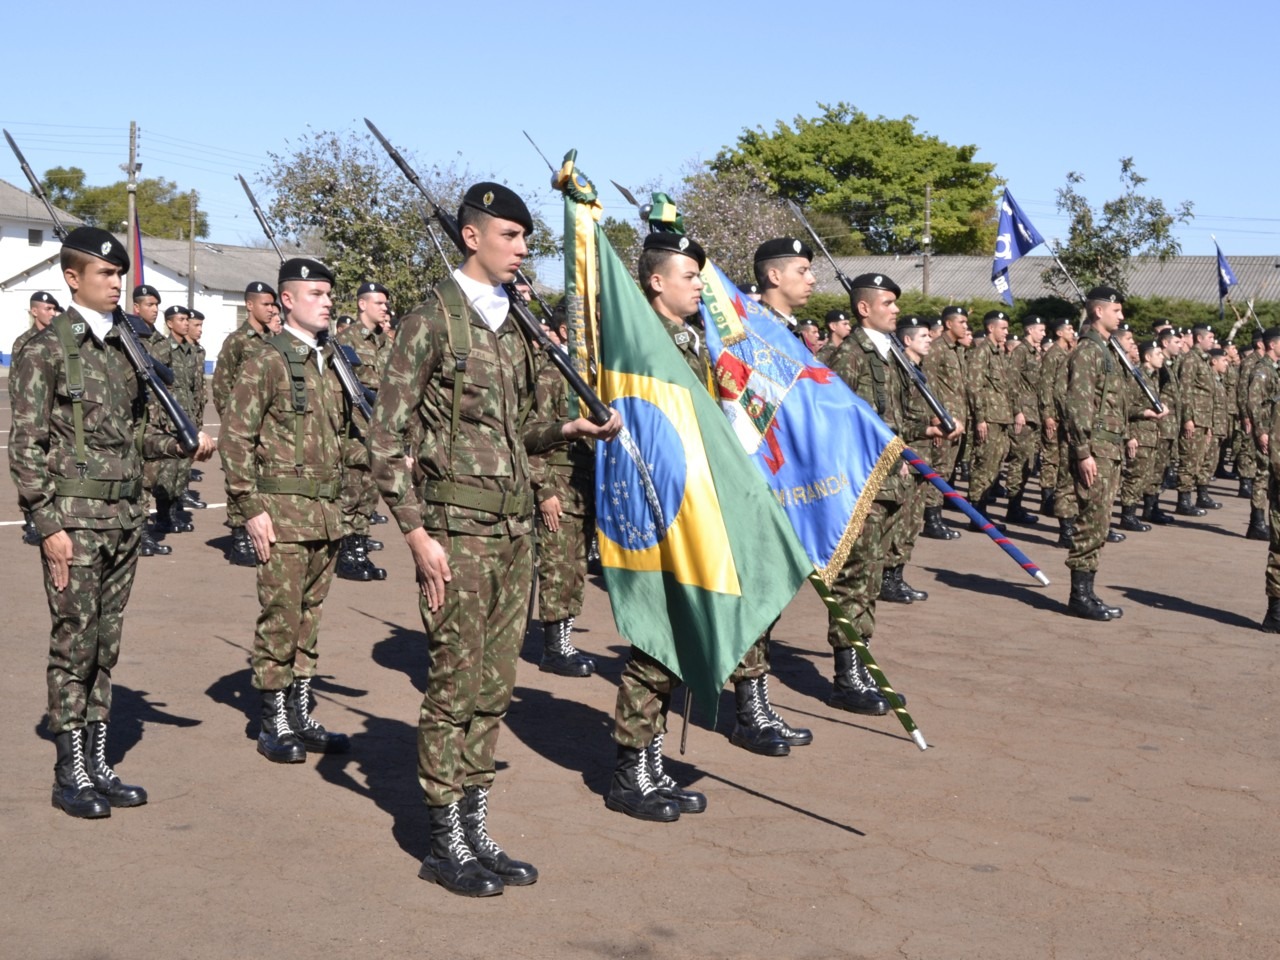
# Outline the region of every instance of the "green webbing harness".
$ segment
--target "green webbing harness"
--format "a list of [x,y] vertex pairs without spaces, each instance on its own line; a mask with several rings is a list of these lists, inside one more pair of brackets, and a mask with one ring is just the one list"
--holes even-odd
[[304,416],[307,410],[307,399],[305,365],[306,355],[312,349],[291,334],[281,332],[265,340],[278,350],[285,361],[289,373],[294,419],[294,471],[300,478],[304,464]]

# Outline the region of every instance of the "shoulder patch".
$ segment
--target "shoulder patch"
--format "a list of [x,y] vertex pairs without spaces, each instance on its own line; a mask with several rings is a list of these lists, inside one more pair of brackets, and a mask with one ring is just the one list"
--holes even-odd
[[680,332],[674,336],[673,341],[678,345],[683,345],[690,342],[690,334],[687,332]]

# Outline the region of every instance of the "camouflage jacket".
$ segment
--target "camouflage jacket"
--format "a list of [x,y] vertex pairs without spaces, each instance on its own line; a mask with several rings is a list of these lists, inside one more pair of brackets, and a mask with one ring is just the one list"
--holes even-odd
[[1213,392],[1213,399],[1211,427],[1215,437],[1225,437],[1230,431],[1231,410],[1228,402],[1229,396],[1228,380],[1225,375],[1212,374],[1211,379],[1211,384]]
[[[223,413],[219,443],[228,497],[247,519],[266,512],[271,518],[278,542],[296,542],[339,539],[343,536],[341,494],[344,467],[358,468],[360,442],[356,440],[351,415],[338,378],[326,361],[322,368],[315,350],[286,330],[263,341],[263,347],[246,357]],[[299,425],[296,420],[290,365],[275,344],[279,344],[303,361],[305,404]],[[301,464],[297,463],[299,432],[301,437]]]
[[1015,383],[1008,366],[1008,358],[1001,347],[997,346],[989,340],[984,340],[973,348],[969,357],[968,373],[975,423],[1013,424],[1015,410],[1013,397]]
[[922,368],[932,391],[957,423],[963,423],[968,417],[969,407],[962,347],[957,343],[953,343],[944,335],[936,340],[923,362]]
[[353,368],[359,382],[367,388],[376,391],[379,386],[386,359],[390,352],[391,342],[383,330],[374,331],[368,330],[358,320],[341,329],[334,338],[337,342],[351,347],[361,362]]
[[1270,358],[1264,357],[1251,365],[1249,381],[1247,385],[1243,415],[1252,421],[1255,426],[1253,435],[1266,430],[1271,421],[1277,399],[1280,399],[1280,369]]
[[1046,349],[1041,359],[1037,389],[1037,404],[1041,423],[1049,418],[1061,420],[1061,401],[1065,393],[1065,381],[1066,367],[1070,354],[1055,342]]
[[[162,337],[144,342],[153,358],[169,367],[173,374],[173,382],[169,387],[170,394],[198,427],[202,423],[203,365],[197,371],[197,353],[193,344],[179,342],[171,337]],[[153,402],[151,415],[159,420],[166,420],[163,408]]]
[[1229,363],[1221,381],[1227,393],[1226,400],[1229,420],[1234,420],[1240,416],[1239,398],[1240,378],[1240,365]]
[[[73,408],[62,346],[52,326],[32,337],[16,357],[10,372],[10,391],[14,399],[9,445],[10,470],[22,510],[31,512],[37,531],[45,537],[62,529],[135,528],[145,520],[147,510],[140,503],[143,455],[154,458],[179,456],[177,440],[148,419],[143,391],[113,327],[100,343],[73,306],[65,312],[82,358],[84,391],[82,407],[86,467],[82,475],[77,466]],[[132,496],[111,500],[57,494],[58,482],[80,480],[136,482],[138,489]]]
[[1238,415],[1242,418],[1249,418],[1248,407],[1248,394],[1250,382],[1256,365],[1264,358],[1255,351],[1251,350],[1243,355],[1238,369],[1236,401],[1238,410]]
[[1182,422],[1193,421],[1198,430],[1212,426],[1214,395],[1214,376],[1207,353],[1197,347],[1182,357],[1177,369],[1180,390]]
[[[449,277],[436,287],[436,296],[403,317],[384,370],[369,441],[374,479],[404,533],[423,526],[430,532],[447,531],[472,535],[521,535],[532,531],[533,499],[527,450],[540,452],[564,443],[561,423],[541,423],[528,416],[536,372],[531,352],[510,317],[493,333],[468,305],[466,309],[470,346],[466,362],[456,437],[451,426],[457,369],[448,334],[448,312],[438,291],[456,281]],[[486,503],[505,501],[508,513],[443,500],[442,483],[470,491]],[[417,439],[416,462],[423,483],[417,483],[404,457]]]
[[[900,384],[901,430],[899,434],[908,446],[918,448],[927,441],[926,431],[935,419],[932,411],[920,392],[906,376],[896,377]],[[921,369],[921,375],[932,392],[932,385],[928,383],[928,378]]]
[[198,428],[203,426],[204,420],[204,411],[208,398],[208,387],[205,371],[207,352],[203,346],[198,343],[193,343],[193,396],[194,404],[193,409],[189,411],[194,422]]
[[1127,409],[1126,385],[1128,379],[1103,338],[1090,326],[1083,331],[1067,365],[1067,387],[1064,405],[1065,433],[1075,459],[1082,460],[1088,457],[1119,461],[1122,457],[1122,446],[1126,433]]
[[239,373],[246,357],[265,341],[262,335],[247,321],[225,338],[220,350],[212,379],[211,390],[213,404],[221,417],[224,411],[231,392],[238,379]]
[[[1155,447],[1160,437],[1160,426],[1163,422],[1146,417],[1145,414],[1151,407],[1149,400],[1135,378],[1126,376],[1125,380],[1128,394],[1127,398],[1129,427],[1128,436],[1137,440],[1141,447]],[[1141,367],[1141,372],[1149,384],[1155,384],[1157,380],[1157,372],[1144,363]]]
[[[594,513],[594,499],[595,453],[593,443],[578,441],[555,450],[529,454],[531,477],[536,500],[539,504],[553,496],[558,497],[565,512],[579,517]],[[540,422],[565,422],[571,419],[566,380],[551,363],[544,363],[536,381],[533,420]]]
[[[830,367],[848,386],[871,406],[888,426],[901,437],[906,419],[902,406],[902,397],[913,388],[897,365],[882,358],[870,338],[862,327],[856,327],[848,339],[843,341],[832,356]],[[877,495],[879,501],[900,502],[910,490],[911,480],[895,470],[890,472]]]
[[654,311],[656,316],[680,352],[682,357],[699,382],[703,384],[713,398],[718,398],[718,392],[714,387],[713,375],[709,355],[702,332],[695,327],[686,324],[682,325],[673,322]]
[[1007,359],[1008,368],[1013,382],[1014,413],[1021,412],[1028,424],[1038,425],[1040,421],[1038,388],[1040,383],[1042,359],[1037,349],[1024,340],[1019,342]]

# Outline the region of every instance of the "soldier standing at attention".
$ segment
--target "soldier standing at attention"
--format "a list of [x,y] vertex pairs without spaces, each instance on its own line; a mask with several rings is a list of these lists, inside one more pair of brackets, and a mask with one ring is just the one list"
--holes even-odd
[[[401,529],[417,567],[430,664],[418,730],[418,769],[430,820],[430,848],[418,875],[460,895],[485,896],[538,879],[535,867],[509,858],[487,833],[487,800],[496,771],[494,754],[500,723],[510,702],[533,576],[531,532],[534,507],[526,449],[537,451],[580,439],[611,439],[622,426],[616,412],[603,427],[582,418],[554,424],[527,424],[536,374],[533,353],[509,316],[511,305],[503,285],[512,281],[528,252],[526,240],[534,225],[527,207],[514,191],[487,181],[466,190],[457,218],[466,253],[462,265],[436,287],[432,299],[404,315],[383,375],[370,442],[374,476]],[[404,453],[413,447],[423,481],[417,485]]]
[[[21,508],[29,513],[42,539],[45,590],[52,620],[48,665],[48,728],[54,736],[57,754],[52,804],[75,818],[109,817],[111,808],[143,805],[148,797],[141,787],[123,784],[106,761],[106,738],[112,698],[111,676],[118,659],[125,607],[130,595],[146,511],[138,502],[142,494],[142,455],[180,457],[178,441],[150,422],[143,388],[121,344],[121,332],[113,321],[130,260],[123,246],[107,231],[83,226],[66,235],[59,258],[72,298],[72,306],[24,346],[11,372],[13,415],[9,444],[10,470]],[[203,461],[213,452],[212,440],[200,433],[196,456]]]
[[[943,308],[941,319],[941,333],[932,349],[925,355],[922,368],[935,395],[951,415],[961,433],[956,439],[934,438],[932,442],[933,458],[932,465],[943,478],[950,477],[955,469],[963,438],[969,405],[964,362],[964,341],[968,333],[968,309],[958,305],[949,305]],[[961,533],[942,521],[944,497],[933,484],[926,484],[924,491],[925,505],[922,535],[930,539],[949,540],[960,538]]]
[[[47,328],[57,313],[61,312],[61,307],[52,295],[44,291],[38,291],[31,295],[29,302],[30,327],[16,338],[11,349],[10,366],[14,365],[25,344],[37,334]],[[22,542],[28,545],[39,546],[43,540],[33,523],[29,513],[24,512],[24,520]],[[11,376],[8,381],[10,405],[10,409],[14,409],[14,381]]]
[[1040,482],[1042,492],[1041,511],[1053,516],[1056,493],[1062,480],[1059,429],[1059,412],[1054,393],[1054,386],[1059,379],[1075,341],[1075,330],[1067,318],[1053,318],[1047,325],[1050,342],[1042,351],[1036,395],[1042,433]]
[[[1128,425],[1126,433],[1125,456],[1122,467],[1119,500],[1121,507],[1120,529],[1135,532],[1148,532],[1152,528],[1138,516],[1145,496],[1156,481],[1153,475],[1158,444],[1159,423],[1168,416],[1167,408],[1157,416],[1136,378],[1125,376]],[[1157,384],[1158,366],[1164,360],[1157,343],[1149,343],[1139,347],[1128,324],[1123,322],[1113,336],[1125,351],[1127,357],[1149,385]]]
[[1270,327],[1262,335],[1263,355],[1249,365],[1249,378],[1245,388],[1243,415],[1250,428],[1248,432],[1249,448],[1243,455],[1246,460],[1254,460],[1256,467],[1251,478],[1251,503],[1250,520],[1246,535],[1247,539],[1270,540],[1267,514],[1268,504],[1268,492],[1271,476],[1269,459],[1270,447],[1270,426],[1280,388],[1280,327]]
[[[1183,429],[1180,445],[1180,467],[1177,515],[1198,516],[1208,509],[1217,509],[1222,506],[1208,494],[1208,484],[1214,463],[1212,459],[1216,451],[1212,426],[1214,386],[1214,377],[1207,352],[1215,346],[1215,333],[1207,324],[1197,324],[1191,330],[1193,345],[1178,366]],[[1192,501],[1193,493],[1198,496]]]
[[1067,394],[1064,403],[1064,427],[1070,450],[1079,518],[1066,564],[1071,572],[1070,612],[1080,618],[1105,621],[1121,618],[1123,609],[1103,604],[1094,592],[1094,580],[1109,527],[1110,514],[1119,480],[1127,417],[1124,374],[1108,343],[1123,321],[1123,296],[1114,288],[1099,286],[1088,292],[1085,305],[1086,326],[1067,365]]
[[247,354],[226,403],[219,445],[228,494],[242,517],[258,559],[257,580],[260,609],[256,625],[252,657],[253,685],[263,695],[257,751],[273,763],[304,762],[306,752],[341,752],[348,747],[346,735],[330,733],[311,716],[311,683],[316,671],[321,608],[331,586],[342,529],[341,491],[344,464],[355,459],[349,448],[355,446],[352,411],[316,337],[328,330],[333,274],[323,263],[298,257],[280,264],[278,285],[285,318],[283,331]]
[[1029,316],[1022,321],[1024,335],[1008,355],[1008,367],[1016,410],[1024,416],[1024,427],[1020,430],[1015,426],[1011,442],[1007,484],[1009,497],[1007,519],[1010,524],[1031,525],[1039,523],[1039,517],[1024,509],[1023,502],[1027,482],[1035,468],[1040,450],[1040,420],[1038,396],[1041,360],[1040,347],[1045,335],[1045,323],[1039,316]]
[[[194,424],[199,428],[203,426],[204,411],[208,397],[205,369],[207,353],[200,343],[205,316],[201,311],[192,309],[185,341],[189,356],[189,368],[190,376],[189,395],[192,405],[187,409]],[[206,509],[208,504],[190,488],[193,469],[190,460],[184,460],[180,468],[179,483],[182,504],[197,509]]]
[[[237,382],[246,356],[262,343],[264,338],[280,332],[275,291],[270,285],[259,280],[246,285],[244,296],[247,315],[246,322],[225,338],[217,360],[211,386],[212,400],[221,420],[225,418],[225,413],[232,389]],[[227,525],[232,529],[232,543],[226,559],[234,565],[257,567],[258,560],[244,526],[244,518],[228,494]]]
[[[1005,345],[1009,327],[1007,313],[995,309],[984,316],[985,339],[975,345],[970,353],[968,371],[974,411],[975,445],[969,498],[983,516],[987,514],[995,497],[995,490],[1003,463],[1008,456],[1013,438],[1025,429],[1025,415],[1019,410],[1015,412],[1015,385],[1009,369]],[[975,522],[971,522],[971,529],[977,531],[981,529]],[[1012,523],[1012,514],[1006,517]]]
[[[1257,450],[1252,436],[1253,425],[1249,418],[1247,392],[1254,368],[1266,353],[1263,331],[1253,336],[1251,348],[1242,355],[1237,371],[1237,388],[1236,400],[1238,407],[1236,446],[1236,472],[1239,478],[1238,497],[1253,500],[1254,492],[1254,483],[1258,470]],[[1263,491],[1261,505],[1265,512],[1265,491]]]
[[[168,334],[155,337],[148,344],[149,351],[155,359],[169,367],[173,374],[172,394],[184,410],[189,410],[193,401],[189,394],[191,378],[188,366],[188,356],[183,346],[191,313],[185,306],[173,305],[165,310],[164,315]],[[191,532],[194,528],[190,513],[183,510],[178,482],[181,460],[161,460],[148,465],[156,504],[155,531],[160,534]]]
[[844,310],[835,309],[826,313],[825,322],[828,335],[825,343],[817,351],[814,357],[823,363],[827,363],[837,347],[852,333],[852,321]]

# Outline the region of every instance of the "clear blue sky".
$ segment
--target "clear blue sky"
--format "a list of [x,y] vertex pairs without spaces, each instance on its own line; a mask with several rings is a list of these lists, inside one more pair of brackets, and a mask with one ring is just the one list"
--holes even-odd
[[[70,0],[55,26],[35,3],[9,8],[5,18],[12,49],[31,58],[25,67],[13,62],[0,116],[38,173],[57,165],[84,167],[92,183],[113,182],[126,158],[129,120],[139,121],[144,176],[162,176],[199,191],[216,241],[249,243],[259,232],[233,175],[241,171],[252,181],[274,152],[308,130],[362,129],[365,115],[422,164],[459,162],[517,186],[556,225],[561,214],[544,165],[520,133],[526,128],[554,160],[577,146],[580,166],[602,186],[608,211],[627,215],[607,179],[633,185],[674,181],[690,161],[709,158],[748,127],[817,114],[819,103],[849,102],[872,115],[918,117],[917,128],[953,144],[977,144],[1044,235],[1061,236],[1064,223],[1053,204],[1069,169],[1085,175],[1084,193],[1097,203],[1117,193],[1118,158],[1133,155],[1151,193],[1168,203],[1193,200],[1197,218],[1179,233],[1184,253],[1212,253],[1211,232],[1229,255],[1280,254],[1274,52],[1280,20],[1274,3],[958,3],[870,4],[841,2],[653,4],[431,3],[293,3],[127,4],[109,21],[102,6]],[[19,184],[22,174],[6,152],[0,159],[0,177]]]

